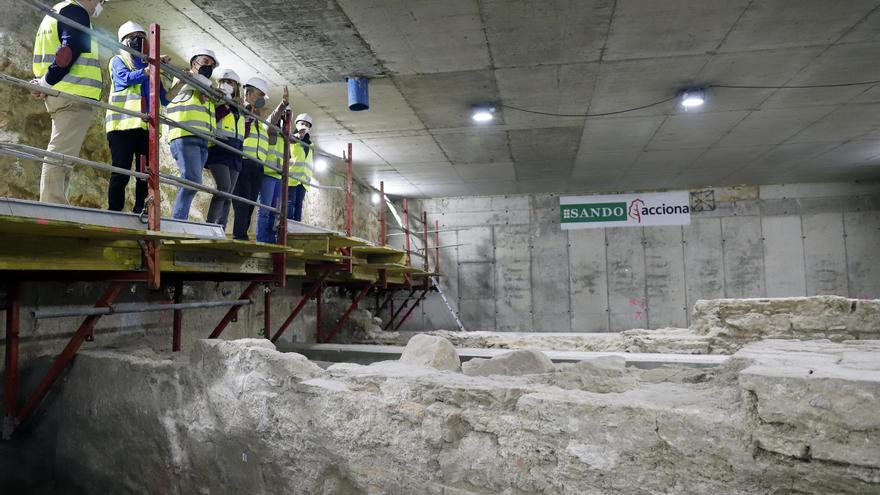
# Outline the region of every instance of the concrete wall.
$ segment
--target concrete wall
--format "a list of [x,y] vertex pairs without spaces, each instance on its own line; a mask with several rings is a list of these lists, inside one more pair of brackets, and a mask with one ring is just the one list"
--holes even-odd
[[[880,298],[880,273],[875,254],[880,242],[880,183],[785,185],[715,189],[716,210],[694,213],[690,226],[596,229],[560,231],[557,194],[434,199],[424,202],[431,223],[437,218],[444,229],[461,229],[441,234],[441,245],[466,244],[441,251],[442,290],[468,330],[560,332],[603,332],[639,328],[684,327],[690,324],[690,310],[697,299],[728,297],[773,297],[827,294],[861,298]],[[448,310],[435,294],[403,327],[410,330],[456,328]]]

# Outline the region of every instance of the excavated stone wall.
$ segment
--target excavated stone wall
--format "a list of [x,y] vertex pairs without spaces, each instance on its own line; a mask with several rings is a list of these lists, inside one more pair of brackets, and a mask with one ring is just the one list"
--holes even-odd
[[765,342],[747,345],[721,370],[666,368],[631,370],[609,360],[558,366],[555,371],[521,376],[475,376],[394,362],[370,365],[336,364],[325,371],[299,355],[278,353],[267,340],[198,341],[189,353],[172,357],[144,352],[89,351],[81,355],[39,426],[39,431],[55,432],[41,439],[53,448],[56,475],[75,479],[86,493],[125,493],[458,494],[797,494],[871,494],[880,491],[880,374],[880,342]]
[[[851,299],[835,296],[814,296],[810,297],[782,298],[701,300],[695,303],[691,326],[687,328],[666,328],[654,330],[635,329],[617,333],[528,333],[506,332],[456,332],[441,330],[427,333],[449,339],[457,347],[559,350],[573,350],[593,352],[621,351],[628,352],[701,354],[732,354],[748,343],[775,338],[808,340],[827,339],[832,341],[880,339],[880,300]],[[356,335],[354,341],[360,343],[404,344],[413,333],[382,332],[375,331]]]

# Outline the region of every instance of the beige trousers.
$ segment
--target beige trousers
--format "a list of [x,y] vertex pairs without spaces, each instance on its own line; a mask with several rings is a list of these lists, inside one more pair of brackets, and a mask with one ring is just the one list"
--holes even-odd
[[[52,120],[52,131],[47,150],[68,155],[79,157],[81,148],[93,119],[93,107],[63,98],[48,96],[45,102],[47,110]],[[70,168],[47,163],[43,163],[42,168],[40,187],[40,201],[53,203],[68,204],[66,195],[69,182]]]

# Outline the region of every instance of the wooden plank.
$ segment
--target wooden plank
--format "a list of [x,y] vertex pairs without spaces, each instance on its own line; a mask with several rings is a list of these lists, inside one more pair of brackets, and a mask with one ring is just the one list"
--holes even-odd
[[173,234],[146,230],[138,230],[83,224],[75,222],[12,216],[0,216],[0,232],[31,236],[121,240],[181,239],[194,239],[194,236],[182,234]]
[[242,253],[278,253],[285,252],[296,255],[303,252],[302,250],[275,244],[227,239],[209,240],[178,240],[164,241],[163,244],[173,248],[188,249],[212,249],[237,252]]
[[0,270],[42,270],[61,271],[65,270],[82,271],[126,271],[142,269],[142,257],[140,248],[135,241],[110,241],[101,239],[64,238],[12,235],[4,232],[0,237],[0,245],[4,246],[0,253]]

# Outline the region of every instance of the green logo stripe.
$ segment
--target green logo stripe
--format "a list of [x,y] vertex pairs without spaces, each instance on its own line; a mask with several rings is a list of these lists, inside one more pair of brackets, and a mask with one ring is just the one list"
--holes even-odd
[[560,223],[608,222],[613,221],[627,221],[626,202],[611,202],[609,203],[569,204],[561,205],[560,210]]

